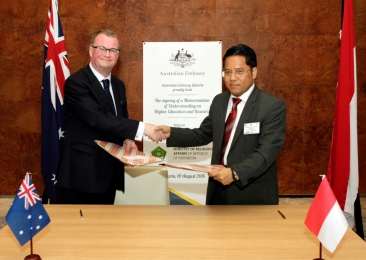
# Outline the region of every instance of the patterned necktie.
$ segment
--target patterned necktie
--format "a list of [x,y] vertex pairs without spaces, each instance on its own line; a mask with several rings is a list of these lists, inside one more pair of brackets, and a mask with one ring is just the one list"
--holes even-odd
[[104,88],[105,93],[107,97],[109,103],[112,110],[112,112],[115,116],[116,114],[116,113],[113,101],[109,88],[109,80],[107,79],[106,79],[102,80],[102,81]]
[[237,114],[237,106],[242,100],[238,98],[233,98],[233,105],[230,113],[226,121],[225,126],[225,131],[223,140],[222,145],[222,149],[221,153],[220,164],[223,165],[224,163],[224,157],[227,145],[230,138],[231,133],[234,125]]

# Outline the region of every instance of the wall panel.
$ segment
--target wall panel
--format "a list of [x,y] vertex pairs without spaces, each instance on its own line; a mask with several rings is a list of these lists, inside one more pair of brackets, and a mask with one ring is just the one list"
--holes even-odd
[[[341,1],[323,1],[309,0],[305,1],[247,0],[110,0],[59,0],[59,12],[65,36],[71,74],[88,63],[88,45],[91,33],[103,28],[112,29],[119,35],[122,49],[117,65],[112,72],[126,83],[129,109],[131,118],[142,120],[142,41],[213,41],[222,40],[223,52],[234,44],[243,43],[252,47],[258,55],[258,83],[259,87],[284,99],[288,107],[288,122],[285,146],[278,159],[278,174],[281,194],[314,194],[320,181],[318,174],[326,173],[331,139],[339,57],[339,32],[341,20]],[[28,0],[10,1],[0,0],[1,27],[3,35],[0,51],[1,55],[0,76],[0,195],[14,195],[26,171],[32,171],[39,191],[43,190],[40,162],[41,112],[41,92],[44,38],[49,0]],[[366,102],[366,1],[354,0],[356,36],[357,41],[359,148],[360,176],[360,193],[366,194],[366,113],[363,108]]]

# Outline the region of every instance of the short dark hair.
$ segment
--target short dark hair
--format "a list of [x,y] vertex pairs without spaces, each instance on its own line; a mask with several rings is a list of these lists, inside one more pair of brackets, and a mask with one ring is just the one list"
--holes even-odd
[[256,54],[252,48],[243,44],[239,44],[237,45],[232,47],[228,49],[223,57],[223,66],[224,66],[226,58],[230,56],[234,56],[238,55],[243,56],[246,58],[246,64],[252,68],[257,67],[257,61]]

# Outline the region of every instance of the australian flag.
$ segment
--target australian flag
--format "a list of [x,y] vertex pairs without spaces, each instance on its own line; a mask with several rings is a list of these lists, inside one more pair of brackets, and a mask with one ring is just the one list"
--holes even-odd
[[6,216],[6,221],[8,225],[17,239],[21,246],[22,246],[26,243],[45,227],[49,222],[50,224],[50,219],[41,202],[40,197],[30,177],[30,173],[27,173],[11,206]]
[[50,0],[50,7],[48,13],[44,50],[44,66],[42,88],[42,148],[41,161],[42,173],[46,189],[45,196],[47,193],[51,203],[54,203],[55,197],[56,172],[64,140],[65,123],[64,116],[64,85],[66,78],[70,75],[65,42],[60,20],[58,13],[58,2],[55,0]]

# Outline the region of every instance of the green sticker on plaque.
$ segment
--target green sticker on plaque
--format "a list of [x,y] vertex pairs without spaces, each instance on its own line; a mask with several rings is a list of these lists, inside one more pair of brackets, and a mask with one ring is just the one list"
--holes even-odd
[[166,155],[166,151],[159,146],[157,147],[153,150],[151,152],[152,155],[159,158],[164,159]]

